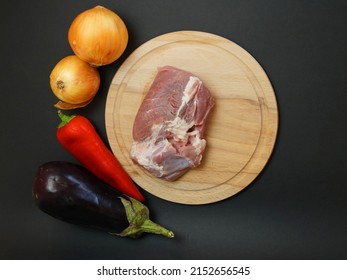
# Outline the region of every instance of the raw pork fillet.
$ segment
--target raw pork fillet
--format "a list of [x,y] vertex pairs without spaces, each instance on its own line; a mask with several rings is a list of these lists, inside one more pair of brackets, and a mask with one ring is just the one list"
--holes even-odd
[[133,129],[133,137],[134,141],[131,148],[130,155],[132,160],[145,168],[154,176],[170,181],[174,181],[190,169],[199,165],[206,146],[206,141],[203,137],[206,119],[209,112],[214,105],[214,100],[210,93],[199,78],[188,72],[170,66],[166,66],[159,69],[157,74],[139,109],[134,122]]

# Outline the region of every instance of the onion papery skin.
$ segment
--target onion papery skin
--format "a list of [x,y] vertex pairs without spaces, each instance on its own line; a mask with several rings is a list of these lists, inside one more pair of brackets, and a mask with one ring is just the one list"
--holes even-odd
[[110,10],[101,6],[97,6],[79,14],[73,21],[68,32],[68,40],[71,47],[76,56],[92,65],[97,67],[110,64],[119,58],[125,50],[128,42],[128,31],[126,26],[122,19],[117,14]]
[[50,85],[53,92],[58,99],[68,104],[78,104],[87,105],[94,97],[98,91],[100,86],[100,75],[98,69],[85,62],[74,55],[70,55],[60,60],[53,69],[50,75]]

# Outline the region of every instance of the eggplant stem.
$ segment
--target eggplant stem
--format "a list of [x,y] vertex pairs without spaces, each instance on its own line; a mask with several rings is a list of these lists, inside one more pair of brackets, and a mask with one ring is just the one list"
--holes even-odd
[[140,237],[144,232],[156,234],[164,236],[170,238],[174,238],[174,233],[158,224],[150,220],[149,215],[149,209],[143,204],[137,200],[130,197],[127,199],[123,197],[119,197],[124,205],[129,225],[127,228],[117,235],[123,236],[127,236],[131,237],[136,238]]
[[170,238],[172,238],[174,237],[174,233],[171,231],[163,227],[152,221],[148,219],[141,225],[141,228],[144,232],[157,234],[160,235]]

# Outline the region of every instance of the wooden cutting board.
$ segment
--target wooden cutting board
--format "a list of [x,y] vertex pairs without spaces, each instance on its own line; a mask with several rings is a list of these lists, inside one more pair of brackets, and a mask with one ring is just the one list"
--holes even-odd
[[[131,177],[141,188],[156,196],[169,201],[185,204],[203,204],[215,202],[228,198],[245,188],[257,177],[266,164],[272,152],[276,139],[278,124],[278,113],[275,94],[267,76],[263,69],[253,57],[241,47],[231,41],[219,36],[209,33],[193,31],[180,31],[161,35],[147,42],[134,51],[125,61],[114,76],[107,96],[105,116],[107,136],[112,150]],[[208,118],[206,132],[207,147],[200,166],[191,170],[174,182],[168,182],[154,177],[148,173],[141,167],[133,163],[129,156],[129,152],[132,141],[132,129],[135,116],[148,88],[156,74],[158,67],[171,65],[188,71],[198,76],[209,89],[217,102]]]

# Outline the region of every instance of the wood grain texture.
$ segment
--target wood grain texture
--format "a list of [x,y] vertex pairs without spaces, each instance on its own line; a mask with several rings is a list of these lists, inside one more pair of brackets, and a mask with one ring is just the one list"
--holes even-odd
[[[209,33],[193,31],[180,31],[161,35],[147,42],[134,51],[125,61],[114,76],[107,97],[105,115],[107,136],[112,150],[131,177],[139,186],[157,197],[173,202],[185,204],[203,204],[215,202],[228,198],[245,188],[257,177],[266,164],[272,152],[276,140],[278,125],[278,112],[275,94],[266,73],[254,58],[242,48],[231,41],[219,36]],[[168,182],[154,177],[148,173],[141,167],[133,163],[128,155],[132,141],[132,129],[135,116],[148,88],[156,74],[158,67],[171,65],[193,73],[201,79],[215,98],[216,104],[208,118],[206,132],[207,148],[200,166],[191,170],[174,182]]]

